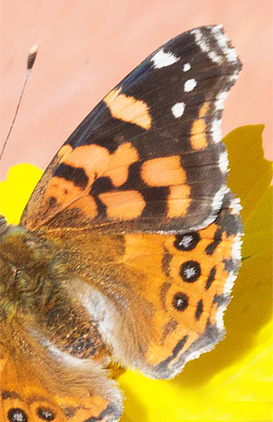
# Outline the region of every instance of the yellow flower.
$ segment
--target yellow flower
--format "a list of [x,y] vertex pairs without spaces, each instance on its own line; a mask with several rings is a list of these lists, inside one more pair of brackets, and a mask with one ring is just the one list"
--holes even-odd
[[[233,291],[234,297],[225,314],[226,338],[211,352],[203,355],[197,360],[189,362],[182,373],[172,381],[148,379],[138,372],[127,371],[118,378],[125,395],[125,411],[121,421],[128,422],[243,421],[272,421],[273,342],[272,335],[272,211],[271,207],[272,197],[272,189],[269,185],[271,178],[271,164],[263,159],[263,152],[261,146],[261,135],[263,127],[259,125],[239,128],[229,134],[224,140],[228,148],[231,168],[229,183],[232,190],[240,197],[243,208],[242,214],[244,223],[243,263]],[[24,164],[13,167],[9,172],[7,181],[0,184],[0,214],[4,214],[10,223],[17,224],[27,199],[42,173],[36,167]]]

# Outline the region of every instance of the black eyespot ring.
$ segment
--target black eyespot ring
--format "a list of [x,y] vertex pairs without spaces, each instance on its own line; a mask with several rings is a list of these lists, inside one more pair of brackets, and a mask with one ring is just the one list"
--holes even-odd
[[174,296],[173,299],[172,304],[175,309],[179,311],[185,311],[187,308],[189,303],[189,299],[187,295],[185,293],[181,292],[177,292]]
[[182,264],[180,268],[180,275],[185,282],[189,282],[190,283],[194,282],[200,277],[201,273],[201,269],[200,265],[197,261],[191,260],[192,261],[187,261]]
[[193,232],[189,233],[181,235],[176,235],[176,239],[174,242],[174,247],[175,247],[179,250],[185,251],[189,251],[195,248],[199,242],[200,240],[200,236],[198,232]]
[[7,415],[10,422],[28,422],[28,418],[24,410],[19,408],[10,408]]
[[47,421],[53,421],[55,419],[55,415],[53,411],[48,407],[39,407],[36,411],[37,414],[40,419]]

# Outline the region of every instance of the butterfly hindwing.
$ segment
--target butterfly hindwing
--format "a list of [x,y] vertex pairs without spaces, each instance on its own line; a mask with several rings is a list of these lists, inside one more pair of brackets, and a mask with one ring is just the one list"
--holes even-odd
[[[240,252],[242,228],[239,213],[239,203],[227,188],[222,209],[216,220],[207,227],[198,231],[192,231],[186,234],[167,235],[153,234],[137,234],[111,235],[69,230],[63,233],[62,240],[63,247],[70,249],[71,278],[78,280],[66,285],[67,292],[83,304],[97,324],[104,342],[112,352],[114,359],[123,366],[136,367],[150,376],[157,378],[169,378],[180,372],[185,363],[203,352],[211,349],[224,336],[223,313],[230,300],[230,292],[240,264]],[[57,234],[55,230],[48,235],[53,241]]]
[[1,372],[0,387],[1,395],[0,400],[1,422],[40,422],[44,421],[65,422],[83,422],[88,421],[113,422],[119,420],[122,410],[121,396],[114,383],[106,378],[106,373],[101,367],[91,360],[78,360],[67,353],[61,356],[50,352],[46,347],[42,347],[26,330],[19,325],[12,330],[1,325],[1,335],[12,341],[7,347],[1,349],[2,360],[0,359]]
[[32,230],[40,226],[61,227],[86,227],[118,232],[175,232],[201,228],[215,219],[223,200],[228,161],[224,145],[220,141],[220,121],[225,97],[236,79],[240,68],[240,62],[220,27],[202,27],[187,32],[170,41],[152,54],[107,95],[79,126],[63,146],[45,173],[33,194],[20,222]]

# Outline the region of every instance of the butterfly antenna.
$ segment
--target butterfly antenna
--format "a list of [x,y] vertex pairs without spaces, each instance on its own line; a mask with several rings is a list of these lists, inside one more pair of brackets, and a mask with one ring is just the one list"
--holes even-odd
[[1,150],[0,156],[0,160],[1,160],[3,155],[9,138],[13,128],[15,122],[17,117],[21,102],[25,89],[30,73],[35,61],[37,54],[38,50],[38,46],[36,45],[30,49],[28,56],[27,63],[27,70],[19,98],[15,113],[8,133]]

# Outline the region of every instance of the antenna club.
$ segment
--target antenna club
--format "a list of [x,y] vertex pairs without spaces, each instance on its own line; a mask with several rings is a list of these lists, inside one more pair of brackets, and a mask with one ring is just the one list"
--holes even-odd
[[33,66],[37,55],[38,50],[38,46],[36,43],[29,51],[27,63],[27,69],[30,70],[31,70]]
[[25,78],[21,91],[18,102],[12,122],[6,138],[0,151],[0,161],[1,161],[9,138],[11,133],[18,113],[23,95],[28,79],[30,73],[35,61],[38,50],[38,47],[36,43],[30,50],[28,55],[27,66],[27,71],[25,77]]

